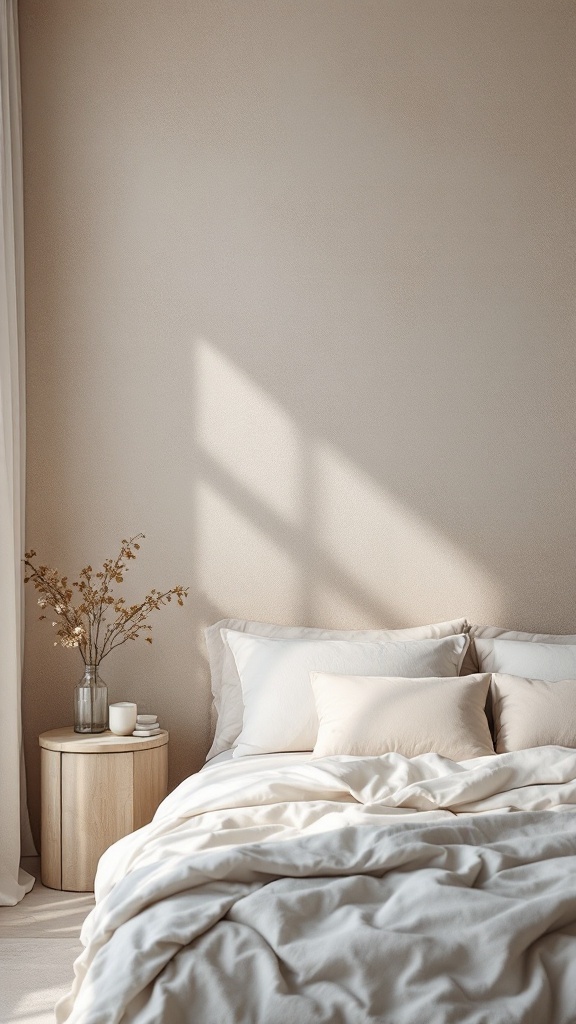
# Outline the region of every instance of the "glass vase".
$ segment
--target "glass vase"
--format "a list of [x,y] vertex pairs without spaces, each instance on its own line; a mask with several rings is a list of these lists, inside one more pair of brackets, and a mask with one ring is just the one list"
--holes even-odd
[[99,673],[98,667],[93,665],[86,665],[83,676],[76,685],[74,693],[74,731],[78,733],[101,733],[107,729],[108,711],[108,690]]

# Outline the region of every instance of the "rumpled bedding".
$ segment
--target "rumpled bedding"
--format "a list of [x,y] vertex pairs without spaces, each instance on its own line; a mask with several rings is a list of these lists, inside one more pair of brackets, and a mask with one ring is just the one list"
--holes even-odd
[[161,805],[152,823],[109,848],[100,862],[96,885],[97,905],[84,924],[72,991],[57,1005],[56,1021],[72,1024],[366,1024],[576,1024],[576,750],[545,747],[457,763],[430,753],[410,760],[396,754],[367,758],[250,758],[218,764],[185,781]]

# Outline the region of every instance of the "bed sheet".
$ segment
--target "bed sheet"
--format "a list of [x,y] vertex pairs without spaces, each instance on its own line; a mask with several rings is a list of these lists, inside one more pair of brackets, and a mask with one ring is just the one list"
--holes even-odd
[[73,989],[57,1008],[58,1024],[174,1024],[189,1020],[235,1024],[363,1024],[374,1021],[401,1024],[575,1024],[576,1013],[576,750],[547,747],[456,763],[430,753],[410,760],[396,754],[375,758],[340,757],[311,760],[309,755],[264,755],[209,764],[165,799],[152,823],[116,844],[102,857],[97,878],[97,905],[82,929],[83,953],[76,963]]
[[233,763],[241,771],[246,762],[251,763],[257,758],[262,765],[267,763],[271,766],[275,765],[281,767],[286,765],[309,761],[312,759],[312,751],[298,752],[289,752],[271,753],[252,755],[236,758],[233,757],[233,748],[222,752],[215,756],[205,763],[201,770],[202,771],[210,767],[227,762]]

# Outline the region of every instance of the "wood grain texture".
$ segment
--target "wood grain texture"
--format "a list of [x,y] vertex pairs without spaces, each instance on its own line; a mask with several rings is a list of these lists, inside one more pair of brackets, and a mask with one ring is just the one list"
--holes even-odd
[[42,735],[40,739],[42,764],[42,876],[44,884],[52,888],[81,892],[92,892],[98,859],[111,844],[151,820],[160,802],[167,795],[168,759],[168,733],[164,731],[154,738],[117,737],[109,733],[94,737],[78,735],[70,728]]
[[39,738],[40,746],[45,749],[74,753],[116,753],[149,749],[164,745],[168,742],[169,736],[167,730],[161,730],[155,737],[117,736],[109,731],[99,734],[76,734],[71,726],[42,733]]
[[52,888],[60,889],[62,880],[61,871],[61,753],[52,750],[41,749],[41,854],[42,880],[43,884]]
[[133,830],[133,756],[131,752],[121,752],[109,755],[66,753],[62,756],[62,888],[71,891],[92,891],[98,859],[108,847]]
[[150,822],[158,806],[167,794],[168,768],[168,751],[167,744],[152,750],[138,750],[133,753],[134,763],[133,820],[133,828],[137,829]]

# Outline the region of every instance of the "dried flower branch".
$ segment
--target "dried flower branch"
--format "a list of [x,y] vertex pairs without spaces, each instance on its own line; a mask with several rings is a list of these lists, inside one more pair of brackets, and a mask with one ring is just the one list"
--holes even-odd
[[[123,597],[115,597],[112,584],[123,584],[129,562],[137,557],[144,534],[138,534],[128,540],[123,539],[118,557],[105,560],[101,570],[95,572],[90,564],[80,571],[78,579],[69,584],[68,577],[60,575],[57,570],[33,563],[36,553],[33,549],[25,553],[24,563],[27,570],[24,583],[32,582],[39,594],[38,603],[41,609],[51,606],[59,617],[51,626],[57,627],[55,646],[59,643],[68,648],[78,648],[85,664],[98,665],[112,650],[130,640],[135,640],[151,631],[152,627],[146,620],[151,613],[170,603],[173,597],[181,607],[189,590],[179,585],[164,592],[152,589],[140,604],[128,605]],[[152,637],[144,635],[145,641],[152,644]],[[46,614],[40,614],[39,619],[46,619]]]

